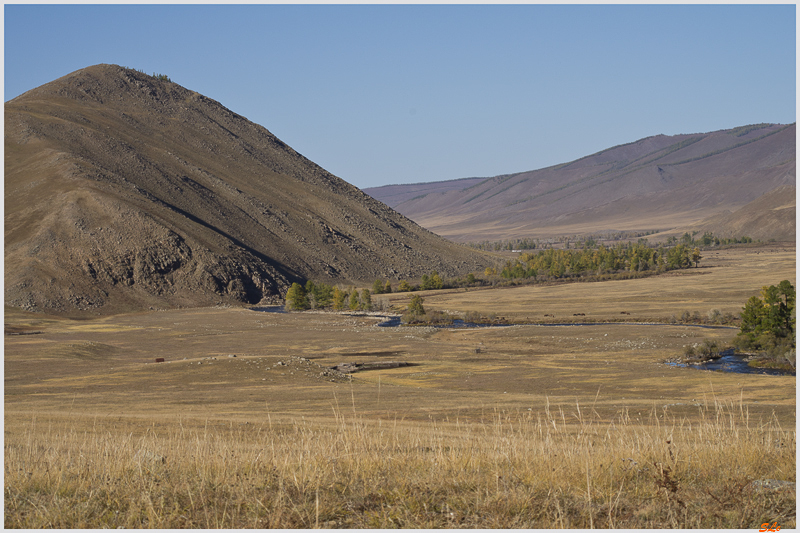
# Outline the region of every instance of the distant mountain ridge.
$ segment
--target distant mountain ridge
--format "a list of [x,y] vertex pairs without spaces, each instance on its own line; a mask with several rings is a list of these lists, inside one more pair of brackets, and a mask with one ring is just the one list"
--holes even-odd
[[277,302],[293,281],[359,282],[418,277],[435,269],[448,276],[483,268],[491,262],[487,257],[436,236],[296,152],[264,128],[247,120],[215,101],[172,82],[114,65],[98,65],[80,70],[25,93],[5,104],[5,304],[36,311],[109,313],[160,307]]
[[416,199],[431,193],[441,193],[453,190],[461,190],[483,182],[487,178],[463,178],[459,179],[435,182],[410,184],[388,185],[375,188],[368,188],[363,191],[372,196],[374,192],[379,191],[380,201],[390,206],[402,204],[407,201]]
[[[437,190],[435,184],[414,185],[371,188],[364,191],[436,233],[457,241],[497,240],[509,238],[589,233],[617,230],[662,230],[698,223],[717,214],[735,211],[778,187],[795,187],[796,161],[796,125],[758,124],[708,133],[669,136],[659,135],[607,149],[571,162],[542,169],[484,179],[461,189]],[[777,238],[790,238],[786,232],[776,227]]]

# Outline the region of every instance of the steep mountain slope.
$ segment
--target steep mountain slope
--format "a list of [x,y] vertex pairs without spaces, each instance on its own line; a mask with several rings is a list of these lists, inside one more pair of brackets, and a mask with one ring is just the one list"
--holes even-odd
[[435,268],[447,276],[482,268],[490,262],[486,257],[439,238],[295,152],[267,130],[228,110],[217,102],[171,82],[114,65],[98,65],[77,71],[5,103],[5,304],[31,310],[117,312],[143,308],[267,302],[282,294],[292,281],[308,279],[327,281],[370,281],[378,277],[395,279],[419,276]]
[[[600,232],[607,230],[640,230],[673,228],[700,221],[714,214],[738,209],[779,186],[794,186],[796,169],[795,125],[762,124],[704,134],[669,136],[659,135],[609,149],[569,163],[539,170],[491,178],[467,188],[422,195],[414,194],[418,186],[410,185],[405,193],[410,199],[393,205],[397,210],[438,234],[460,241]],[[379,199],[385,198],[379,189],[367,189]],[[393,190],[394,196],[399,198],[400,190]]]

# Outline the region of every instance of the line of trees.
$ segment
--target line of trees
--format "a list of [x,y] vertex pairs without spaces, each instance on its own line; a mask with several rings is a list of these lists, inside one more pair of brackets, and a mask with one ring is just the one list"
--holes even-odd
[[[285,305],[287,310],[326,309],[341,310],[361,310],[368,311],[373,309],[372,295],[389,294],[393,292],[392,283],[388,280],[376,279],[372,285],[372,290],[364,288],[360,290],[353,288],[349,290],[319,282],[308,281],[303,285],[299,283],[293,283],[285,295]],[[447,288],[458,282],[453,279],[448,285],[436,270],[429,274],[423,274],[420,285],[412,285],[406,280],[401,280],[396,288],[396,292],[411,292],[421,290],[429,290]],[[476,282],[474,275],[470,274],[465,279]]]
[[683,243],[670,247],[649,245],[645,238],[635,243],[619,243],[611,248],[601,244],[581,249],[544,249],[534,252],[522,253],[519,257],[509,261],[500,269],[489,267],[483,272],[484,278],[479,280],[473,272],[462,277],[445,279],[436,271],[422,275],[419,285],[413,285],[402,279],[394,290],[389,280],[375,279],[371,289],[347,290],[321,283],[308,282],[304,285],[293,283],[286,295],[287,309],[299,310],[332,308],[336,310],[372,310],[372,295],[388,294],[394,292],[408,292],[513,283],[564,279],[577,277],[606,279],[610,276],[637,276],[699,266],[702,255],[699,247]]
[[698,232],[694,232],[691,236],[687,231],[680,238],[673,236],[667,240],[667,244],[673,244],[679,241],[686,245],[707,247],[711,247],[723,245],[740,244],[748,244],[754,242],[752,238],[745,236],[737,238],[722,238],[714,236],[712,232],[706,232],[700,237],[696,239],[695,236]]
[[[510,281],[522,280],[526,282],[625,273],[658,272],[699,266],[702,256],[698,247],[691,248],[683,243],[670,247],[648,247],[645,238],[636,243],[620,243],[613,247],[600,245],[592,249],[546,249],[535,252],[521,254],[518,258],[506,262],[501,270],[489,266],[484,272],[484,279],[478,279],[473,272],[458,278],[445,279],[436,271],[423,275],[419,285],[412,285],[406,280],[400,280],[395,292],[407,292],[487,285],[495,285],[503,279]],[[303,285],[294,282],[286,294],[286,308],[294,310],[332,308],[336,310],[372,310],[372,295],[388,294],[394,292],[390,280],[375,279],[371,289],[353,289],[349,291],[322,283],[307,282]]]
[[[470,247],[486,251],[539,250],[551,248],[555,245],[567,249],[574,248],[579,249],[596,248],[599,242],[617,241],[627,241],[632,242],[635,238],[640,243],[647,244],[647,240],[642,238],[659,232],[656,230],[634,232],[618,232],[606,234],[562,236],[557,238],[542,239],[534,238],[522,238],[494,241],[486,241],[467,243]],[[706,232],[700,237],[695,238],[698,232],[691,234],[687,233],[680,237],[674,236],[667,238],[666,244],[671,245],[679,243],[693,246],[704,247],[737,244],[745,244],[754,242],[752,238],[745,236],[734,238],[723,238],[716,236],[711,232]],[[652,247],[660,246],[652,243]]]
[[524,253],[514,260],[507,261],[500,274],[504,279],[521,279],[542,277],[561,278],[591,274],[599,274],[621,272],[665,271],[699,266],[702,255],[698,247],[692,248],[684,244],[679,244],[673,247],[652,247],[640,242],[633,244],[620,243],[612,248],[601,245],[594,249],[571,250],[563,249],[548,249],[533,253]]
[[649,230],[647,231],[624,231],[609,233],[589,235],[576,235],[542,239],[534,238],[521,238],[493,241],[483,240],[485,241],[468,243],[465,245],[478,249],[488,251],[500,251],[545,249],[557,245],[567,248],[578,248],[595,247],[599,241],[627,241],[657,233],[659,230]]
[[323,283],[315,283],[309,279],[304,286],[298,283],[293,283],[285,295],[285,306],[287,310],[298,310],[331,308],[335,310],[358,310],[369,311],[373,309],[373,304],[370,290],[365,288],[360,291],[354,288],[348,291]]
[[[412,292],[420,290],[432,290],[453,287],[454,279],[447,282],[440,275],[437,271],[433,271],[429,274],[423,274],[419,285],[412,285],[406,280],[401,280],[397,287],[396,292]],[[385,294],[392,293],[392,287],[389,280],[384,281],[380,279],[376,279],[373,283],[372,288],[373,294]],[[474,282],[474,275],[470,274],[467,277],[471,276]]]

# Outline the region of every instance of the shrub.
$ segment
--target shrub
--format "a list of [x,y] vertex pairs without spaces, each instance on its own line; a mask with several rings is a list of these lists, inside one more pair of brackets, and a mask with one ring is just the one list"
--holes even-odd
[[423,305],[424,299],[418,295],[414,295],[411,299],[407,308],[407,309],[402,318],[402,322],[408,323],[420,322],[426,313]]

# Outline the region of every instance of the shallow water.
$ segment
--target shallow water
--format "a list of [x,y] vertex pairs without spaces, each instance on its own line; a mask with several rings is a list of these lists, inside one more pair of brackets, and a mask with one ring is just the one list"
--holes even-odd
[[796,375],[795,371],[787,371],[775,369],[759,368],[749,367],[745,356],[739,355],[725,355],[717,359],[705,363],[686,365],[676,365],[679,366],[688,366],[695,369],[750,374],[781,375]]
[[249,308],[254,311],[276,313],[286,313],[285,306],[265,306],[261,307],[255,307]]
[[[425,327],[430,327],[442,329],[473,328],[498,327],[507,327],[512,324],[490,324],[467,322],[460,319],[454,319],[452,324],[447,324],[425,325]],[[401,317],[389,317],[389,319],[376,325],[380,327],[399,327],[401,324]]]
[[710,329],[733,329],[737,330],[740,328],[733,326],[710,325],[698,324],[682,324],[678,323],[674,324],[666,323],[651,323],[629,322],[607,322],[581,323],[548,323],[530,324],[530,325],[554,327],[581,326],[613,326],[617,325],[632,326],[680,326]]

